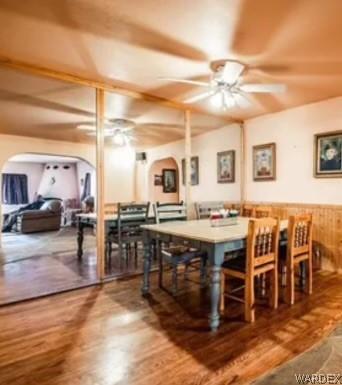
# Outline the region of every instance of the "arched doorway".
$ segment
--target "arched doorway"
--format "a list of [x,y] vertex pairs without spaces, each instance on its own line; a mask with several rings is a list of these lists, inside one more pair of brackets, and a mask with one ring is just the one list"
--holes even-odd
[[77,217],[84,209],[82,202],[86,196],[88,201],[94,202],[96,195],[96,170],[89,162],[79,157],[32,153],[23,153],[10,157],[3,165],[1,172],[1,200],[0,204],[2,221],[0,255],[2,273],[0,277],[0,286],[4,288],[0,297],[0,304],[8,303],[62,291],[91,284],[97,282],[96,266],[97,262],[95,237],[88,237],[84,243],[84,256],[81,261],[77,256]]
[[[169,158],[160,159],[153,162],[150,168],[149,173],[149,189],[148,200],[152,202],[170,203],[175,202],[179,202],[179,171],[177,163],[173,157],[167,157]],[[165,188],[164,183],[165,176],[169,178],[170,184],[175,184],[175,189],[171,189]],[[174,183],[173,180],[173,174],[174,176]]]

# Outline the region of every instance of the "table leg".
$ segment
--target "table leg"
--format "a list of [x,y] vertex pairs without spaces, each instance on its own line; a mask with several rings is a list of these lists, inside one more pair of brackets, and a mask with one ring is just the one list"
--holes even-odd
[[143,284],[141,290],[142,294],[145,295],[149,293],[150,283],[150,273],[152,256],[151,251],[151,240],[149,234],[149,232],[144,230],[143,234],[144,254],[144,259]]
[[79,218],[78,223],[77,240],[78,247],[77,254],[79,259],[82,259],[83,251],[84,230],[84,226],[81,220]]
[[105,221],[105,267],[108,268],[111,264],[112,246],[111,237],[110,226],[108,221]]
[[211,301],[211,312],[209,318],[209,324],[212,331],[216,331],[218,329],[220,322],[220,316],[219,311],[221,288],[221,266],[223,262],[224,258],[224,250],[223,245],[217,243],[214,248],[210,257],[211,263],[211,277],[210,281],[211,283],[210,287]]

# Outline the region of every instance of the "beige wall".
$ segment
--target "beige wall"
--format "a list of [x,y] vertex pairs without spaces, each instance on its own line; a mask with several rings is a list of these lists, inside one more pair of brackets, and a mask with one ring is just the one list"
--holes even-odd
[[[323,132],[342,130],[342,97],[332,99],[264,116],[246,121],[247,137],[247,201],[280,202],[315,203],[326,204],[342,204],[342,178],[316,179],[313,174],[314,135]],[[277,146],[277,181],[261,182],[254,182],[252,171],[252,146],[260,144],[275,142]]]
[[156,161],[151,165],[149,173],[149,201],[153,202],[170,203],[174,203],[179,201],[179,186],[177,185],[177,193],[163,193],[163,186],[154,186],[154,175],[162,175],[162,169],[175,169],[177,177],[179,175],[178,166],[176,162],[173,158],[167,158]]
[[[85,160],[95,167],[96,165],[96,151],[95,144],[93,145],[31,138],[18,136],[0,135],[0,168],[1,170],[9,158],[17,154],[28,153],[33,153],[57,155],[71,156],[80,158]],[[107,147],[105,153],[105,202],[128,201],[135,200],[135,190],[134,186],[135,172],[135,160],[134,151],[121,148],[115,148]]]
[[[240,199],[240,126],[233,124],[192,138],[192,154],[199,157],[199,185],[191,187],[192,202],[214,200],[237,201]],[[175,159],[178,165],[179,173],[180,199],[184,199],[185,192],[182,184],[181,165],[181,161],[184,156],[184,140],[157,147],[147,151],[147,162],[144,164],[139,164],[137,170],[138,197],[142,200],[148,200],[149,194],[149,184],[147,183],[150,167],[157,160],[167,157],[171,157]],[[221,184],[217,183],[217,152],[225,151],[228,150],[236,150],[236,178],[235,183]]]

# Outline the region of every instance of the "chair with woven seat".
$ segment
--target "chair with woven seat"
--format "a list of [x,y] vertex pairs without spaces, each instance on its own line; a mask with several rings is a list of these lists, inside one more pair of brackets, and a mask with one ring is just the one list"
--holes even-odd
[[109,260],[112,253],[112,243],[116,243],[119,247],[119,254],[121,259],[123,250],[123,246],[126,246],[126,256],[128,255],[128,251],[133,243],[135,250],[135,257],[137,257],[138,242],[142,242],[143,238],[143,232],[140,226],[147,223],[150,204],[149,202],[147,203],[118,203],[117,226],[109,231],[107,242],[108,254]]
[[303,214],[305,215],[292,216],[289,218],[288,231],[288,240],[285,267],[286,265],[286,292],[285,299],[286,303],[293,305],[295,301],[295,273],[296,267],[305,264],[305,268],[304,271],[306,276],[304,290],[305,293],[310,295],[312,292],[312,279],[313,281],[312,272],[313,267],[312,258],[312,214]]
[[[191,267],[198,271],[197,265],[200,264],[200,280],[201,286],[205,286],[207,278],[206,275],[206,267],[207,257],[206,253],[194,248],[192,248],[185,244],[172,245],[168,244],[163,247],[158,241],[157,249],[157,253],[159,257],[159,287],[164,288],[163,284],[164,262],[171,266],[172,272],[172,294],[176,296],[178,289],[178,267],[182,265],[185,267],[184,274],[186,279],[188,279],[188,274]],[[154,210],[156,221],[156,223],[162,223],[174,221],[181,221],[187,219],[186,211],[186,207],[183,202],[177,203],[162,203],[157,202],[154,206]]]
[[[269,304],[272,308],[276,309],[278,305],[278,249],[280,225],[279,220],[271,218],[264,218],[260,219],[250,219],[248,229],[247,248],[245,257],[238,257],[224,262],[222,266],[221,289],[221,311],[223,312],[225,308],[225,297],[244,303],[244,317],[247,322],[255,322],[255,288],[254,284],[255,278],[263,274],[270,274]],[[234,294],[236,289],[226,293],[227,279],[230,277],[244,281],[244,296],[242,298]]]
[[[173,245],[161,250],[160,256],[159,273],[159,286],[164,289],[163,280],[164,262],[170,265],[172,269],[172,294],[176,296],[178,289],[178,268],[181,264],[185,266],[185,279],[188,280],[189,267],[200,264],[200,284],[203,288],[206,284],[207,279],[206,268],[207,256],[206,252],[204,252],[186,245]],[[194,270],[198,270],[198,268],[194,268]]]
[[187,216],[186,207],[183,201],[179,202],[165,203],[156,202],[153,206],[155,218],[156,223],[162,223],[170,221],[181,220],[187,220]]

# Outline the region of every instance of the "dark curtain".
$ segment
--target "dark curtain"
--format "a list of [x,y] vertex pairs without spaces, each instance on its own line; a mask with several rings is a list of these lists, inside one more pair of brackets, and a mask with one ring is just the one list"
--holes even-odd
[[91,195],[91,175],[90,173],[86,173],[84,181],[83,190],[81,197],[81,201],[82,201],[87,197]]
[[28,194],[28,184],[27,175],[17,174],[2,174],[2,202],[5,204],[25,204],[29,203]]

